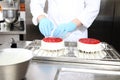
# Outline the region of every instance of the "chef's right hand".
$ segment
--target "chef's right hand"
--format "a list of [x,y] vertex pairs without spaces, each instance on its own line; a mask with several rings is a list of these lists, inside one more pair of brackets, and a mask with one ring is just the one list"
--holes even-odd
[[52,31],[54,27],[53,23],[47,18],[42,18],[39,22],[39,29],[41,33],[45,36],[50,36]]

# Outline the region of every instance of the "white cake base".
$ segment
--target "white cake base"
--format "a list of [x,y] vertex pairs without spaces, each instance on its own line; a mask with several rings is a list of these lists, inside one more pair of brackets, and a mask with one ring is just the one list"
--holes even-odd
[[79,42],[77,42],[77,46],[78,50],[89,52],[102,51],[104,48],[102,44],[103,43],[93,44],[87,44]]
[[81,59],[102,59],[106,56],[106,52],[102,51],[99,51],[95,53],[88,53],[80,52],[79,50],[75,50],[74,52],[75,56]]
[[65,47],[64,49],[58,50],[45,50],[41,49],[37,50],[33,53],[35,53],[35,56],[39,56],[48,57],[54,57],[65,56],[68,52],[68,51]]

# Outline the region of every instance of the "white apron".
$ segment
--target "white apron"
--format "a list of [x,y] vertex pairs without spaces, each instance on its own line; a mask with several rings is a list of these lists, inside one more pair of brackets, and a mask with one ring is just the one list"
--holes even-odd
[[44,8],[46,0],[31,0],[30,7],[31,12],[33,16],[33,20],[32,18],[34,24],[36,25],[38,24],[37,19],[38,16],[44,14],[52,21],[55,27],[56,27],[60,24],[65,23],[67,23],[71,21],[76,18],[80,20],[82,22],[83,26],[73,32],[67,34],[65,38],[63,39],[66,41],[76,41],[81,38],[85,38],[88,37],[88,33],[87,33],[88,31],[87,30],[88,28],[92,23],[95,19],[98,14],[100,7],[100,0],[91,0],[93,1],[89,0],[48,0],[48,8],[47,15],[44,11]]

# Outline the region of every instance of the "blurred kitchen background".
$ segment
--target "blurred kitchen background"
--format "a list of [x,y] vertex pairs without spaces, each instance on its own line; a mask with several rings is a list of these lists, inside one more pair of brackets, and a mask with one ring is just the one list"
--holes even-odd
[[[100,0],[102,1],[101,3],[101,7],[100,12],[98,16],[94,22],[89,29],[89,37],[98,39],[104,42],[106,42],[113,46],[116,50],[120,52],[120,35],[119,37],[120,31],[120,0]],[[19,11],[22,13],[20,13],[21,17],[20,15],[20,20],[18,21],[22,22],[20,21],[24,22],[24,28],[21,29],[21,28],[17,31],[19,32],[14,32],[14,29],[13,31],[9,31],[9,33],[8,33],[4,31],[0,31],[0,40],[1,44],[5,42],[10,40],[10,38],[14,38],[16,40],[25,40],[30,41],[28,40],[42,39],[43,37],[43,36],[39,31],[38,27],[33,25],[32,22],[32,16],[30,12],[30,8],[29,6],[30,0],[20,0],[20,5],[23,10]],[[47,5],[45,9],[46,11],[47,9]],[[5,37],[6,36],[8,37]]]

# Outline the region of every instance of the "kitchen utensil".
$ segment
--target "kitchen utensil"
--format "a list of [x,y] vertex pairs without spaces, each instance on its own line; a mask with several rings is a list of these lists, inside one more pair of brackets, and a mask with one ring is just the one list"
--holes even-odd
[[32,53],[32,51],[26,49],[18,48],[6,48],[8,49],[4,49],[0,51],[0,80],[23,80],[21,79],[25,78],[26,73],[29,65],[29,63],[33,56]]

